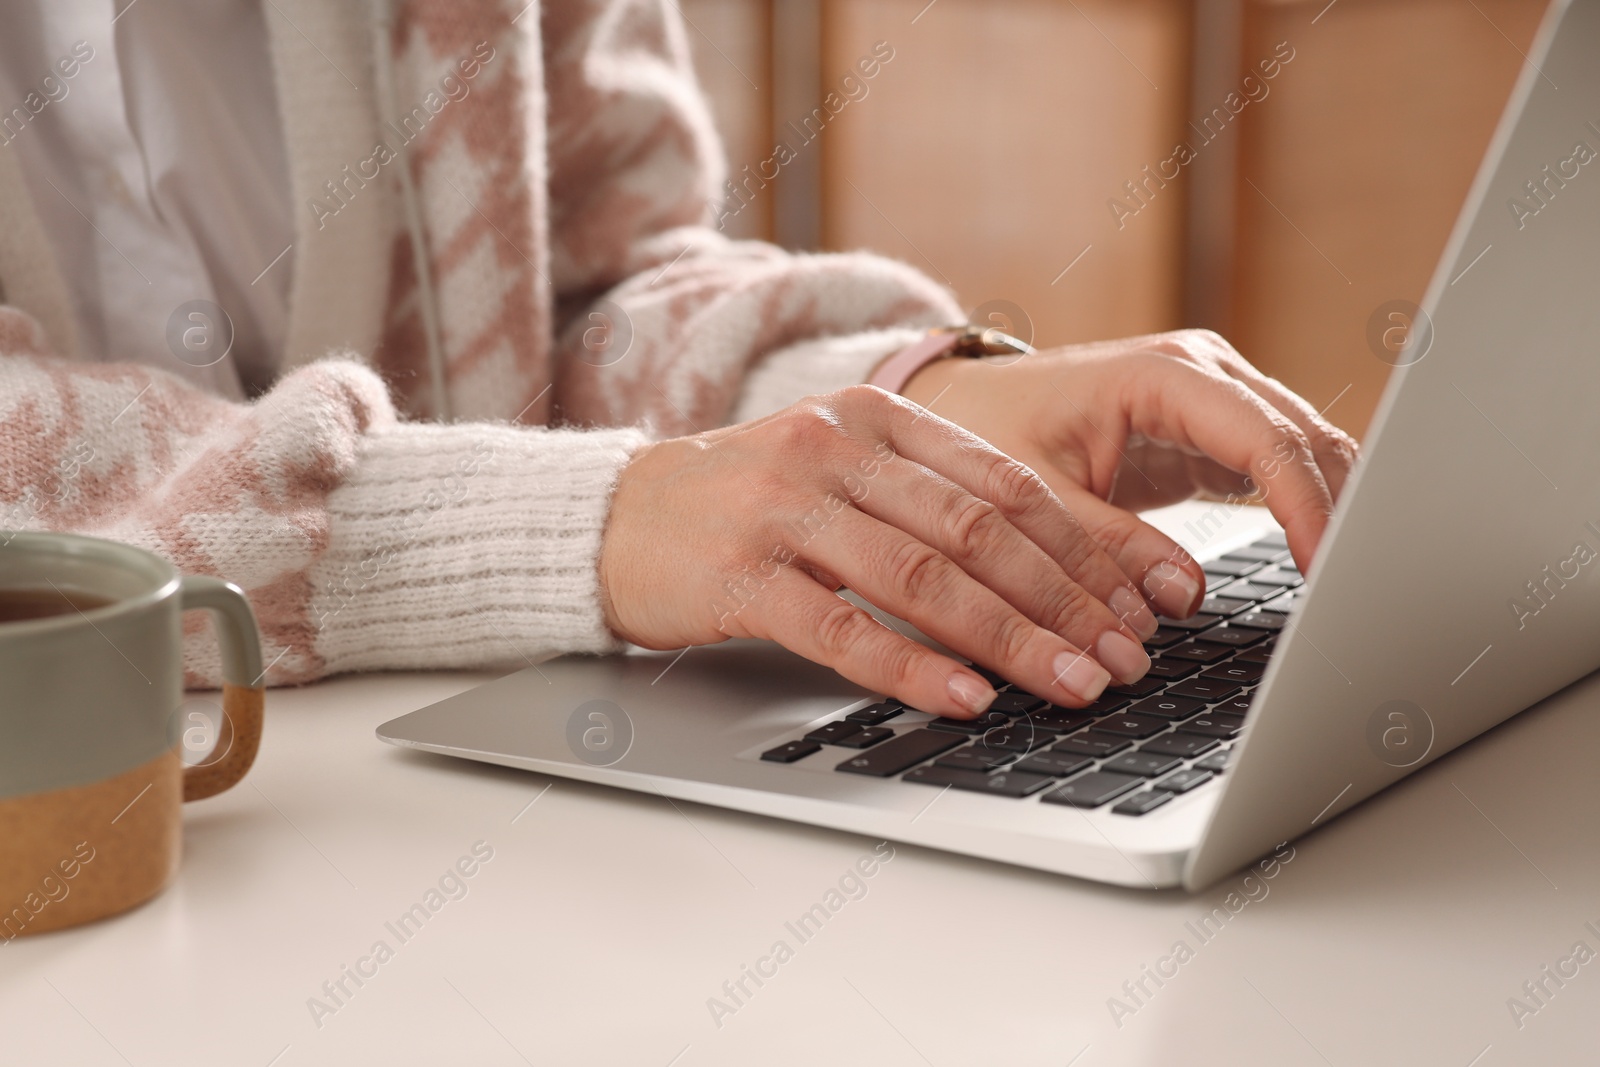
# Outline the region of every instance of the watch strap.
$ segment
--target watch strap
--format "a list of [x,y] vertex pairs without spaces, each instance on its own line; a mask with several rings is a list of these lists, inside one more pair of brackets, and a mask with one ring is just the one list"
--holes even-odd
[[911,377],[929,363],[946,356],[982,357],[988,355],[1026,355],[1034,350],[1028,343],[997,329],[963,325],[931,329],[927,335],[883,361],[867,382],[892,393],[899,394]]

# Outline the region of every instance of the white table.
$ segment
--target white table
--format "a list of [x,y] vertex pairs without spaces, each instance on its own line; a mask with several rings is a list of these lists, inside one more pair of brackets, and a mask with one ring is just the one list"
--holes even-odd
[[[0,1064],[144,1065],[463,1064],[933,1064],[986,1064],[1559,1065],[1600,1062],[1600,960],[1583,965],[1540,1007],[1522,990],[1583,943],[1600,953],[1600,829],[1600,683],[1593,676],[1294,844],[1294,856],[1270,881],[1243,885],[1238,875],[1200,895],[1115,889],[905,846],[806,944],[784,926],[820,900],[877,842],[850,835],[394,749],[373,739],[377,724],[486,680],[480,673],[345,677],[269,696],[268,726],[257,766],[240,788],[187,809],[185,865],[175,886],[152,903],[110,922],[0,946]],[[385,924],[394,922],[481,840],[494,854],[402,942]],[[709,1006],[781,938],[795,951],[717,1025]],[[1138,1004],[1124,992],[1182,939],[1194,954]],[[383,939],[394,952],[357,985],[347,976],[340,1006],[323,991]],[[1203,918],[1245,889],[1258,898],[1196,937]],[[1512,996],[1539,1010],[1513,1020]],[[1110,997],[1134,1009],[1113,1020]]]

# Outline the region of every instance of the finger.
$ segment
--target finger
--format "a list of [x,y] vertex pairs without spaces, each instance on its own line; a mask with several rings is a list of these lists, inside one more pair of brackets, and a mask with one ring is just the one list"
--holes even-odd
[[1187,618],[1196,611],[1203,600],[1206,583],[1202,567],[1181,545],[1130,512],[1100,499],[1090,492],[1081,490],[1064,490],[1064,500],[1099,544],[1163,614],[1175,618]]
[[[1141,678],[1150,663],[1142,649],[1113,626],[1101,631],[1094,658],[1058,634],[1036,624],[962,570],[944,554],[907,533],[851,508],[840,511],[825,533],[798,549],[801,556],[842,577],[849,588],[879,607],[910,622],[942,644],[997,671],[1034,694],[1075,708],[1096,700],[1113,679],[1106,667],[1125,664]],[[1093,600],[1080,586],[1074,586],[1075,610],[1089,611]]]
[[[1086,580],[1079,584],[1063,566],[1011,523],[997,505],[977,497],[935,471],[906,459],[887,462],[873,483],[861,483],[853,498],[858,509],[940,550],[968,573],[1037,623],[1085,647],[1093,647],[1101,631],[1114,626],[1136,644],[1154,633],[1157,622],[1137,588],[1079,525],[1078,553],[1104,557],[1104,565],[1071,567],[1073,572],[1086,574]],[[1087,611],[1078,610],[1084,599],[1073,591],[1081,583],[1091,602]],[[1063,520],[1078,526],[1077,520],[1063,508]],[[1120,677],[1134,668],[1130,665],[1124,670],[1112,669]]]
[[[871,390],[889,402],[862,403],[864,429],[879,434],[899,456],[934,472],[978,498],[993,504],[1007,521],[1041,549],[1076,581],[1115,613],[1136,620],[1139,616],[1139,593],[1036,473],[966,430],[905,401]],[[1132,626],[1137,635],[1139,625],[1150,625],[1143,621]]]
[[996,693],[984,679],[954,660],[893,631],[867,613],[793,568],[783,567],[767,588],[771,595],[745,606],[730,634],[771,639],[802,656],[832,668],[852,682],[934,714],[968,719],[986,710]]
[[1284,528],[1295,560],[1305,570],[1333,511],[1332,497],[1304,432],[1291,420],[1242,383],[1218,371],[1151,352],[1147,387],[1154,390],[1153,404],[1138,404],[1131,413],[1138,432],[1198,449],[1226,467],[1249,474],[1270,511]]
[[1275,379],[1264,374],[1229,347],[1225,356],[1218,357],[1220,364],[1229,375],[1246,384],[1294,422],[1306,436],[1333,499],[1338,500],[1360,450],[1354,439],[1327,420],[1304,399]]

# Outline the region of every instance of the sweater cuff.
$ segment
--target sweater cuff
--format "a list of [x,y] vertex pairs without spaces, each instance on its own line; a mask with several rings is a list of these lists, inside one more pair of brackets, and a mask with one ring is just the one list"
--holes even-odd
[[906,327],[805,340],[770,353],[748,374],[732,420],[737,423],[764,417],[805,397],[829,392],[868,381],[876,367],[889,356],[925,337],[927,330]]
[[368,434],[355,469],[327,497],[329,545],[311,571],[311,612],[319,653],[329,673],[356,670],[524,666],[552,653],[613,651],[623,647],[605,627],[597,570],[603,528],[619,471],[648,438],[641,430],[544,430],[480,423],[456,425],[402,424]]

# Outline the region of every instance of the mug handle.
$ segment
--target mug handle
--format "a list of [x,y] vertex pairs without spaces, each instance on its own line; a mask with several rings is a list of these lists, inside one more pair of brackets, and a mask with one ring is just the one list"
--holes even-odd
[[214,613],[221,653],[223,680],[223,709],[215,750],[226,753],[219,761],[185,768],[183,779],[184,802],[207,798],[231,788],[248,772],[257,754],[263,722],[264,692],[259,633],[254,614],[242,589],[233,583],[206,576],[186,576],[181,579],[180,598],[182,611],[204,609]]

